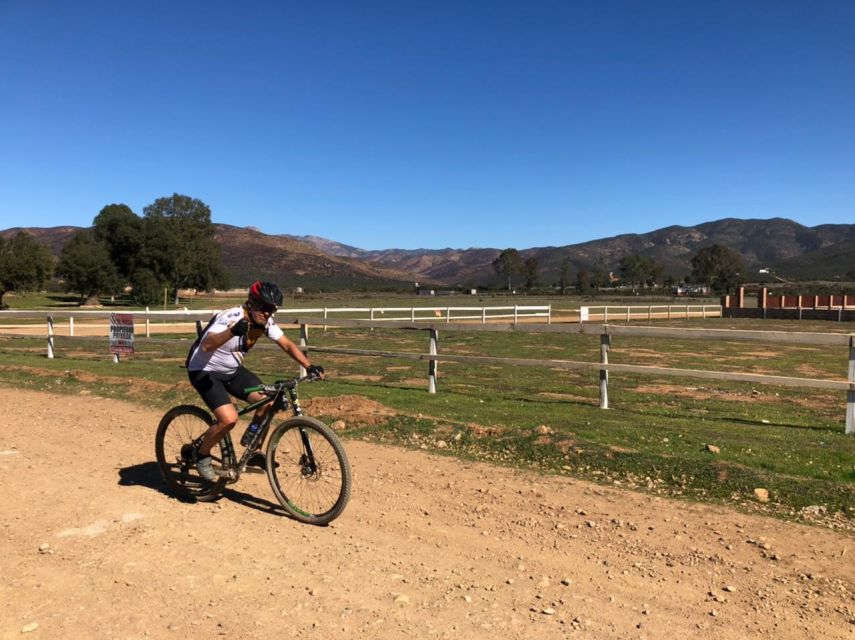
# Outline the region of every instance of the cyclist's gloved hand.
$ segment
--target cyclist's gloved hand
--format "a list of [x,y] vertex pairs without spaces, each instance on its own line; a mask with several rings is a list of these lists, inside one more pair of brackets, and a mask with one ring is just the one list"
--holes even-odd
[[229,328],[234,336],[242,336],[246,334],[248,329],[247,319],[243,318],[235,323]]
[[311,377],[322,378],[324,377],[324,371],[323,367],[315,365],[311,365],[306,369],[307,375]]

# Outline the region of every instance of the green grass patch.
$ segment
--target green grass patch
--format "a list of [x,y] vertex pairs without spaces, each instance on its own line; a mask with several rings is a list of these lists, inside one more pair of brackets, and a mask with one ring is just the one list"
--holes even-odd
[[[420,448],[448,455],[588,479],[651,493],[760,509],[786,517],[806,517],[825,510],[832,525],[855,529],[855,437],[844,435],[845,394],[832,391],[697,379],[610,374],[610,410],[598,409],[598,373],[550,368],[440,362],[438,394],[427,394],[427,362],[315,352],[312,360],[327,367],[329,381],[302,387],[305,398],[360,396],[390,408],[396,415],[368,419],[345,408],[320,417],[347,421],[346,437]],[[160,336],[150,340],[138,337],[136,357],[114,364],[109,357],[106,338],[56,338],[57,359],[45,359],[45,338],[0,338],[0,385],[36,389],[59,393],[89,393],[128,400],[163,410],[181,402],[197,402],[182,366],[190,340],[166,340]],[[757,343],[620,337],[612,338],[611,362],[821,378],[845,378],[848,364],[847,350]],[[592,361],[599,359],[599,340],[594,336],[512,333],[440,332],[440,353]],[[310,332],[310,344],[316,346],[427,353],[429,336],[423,331],[316,329]],[[265,345],[254,350],[247,364],[267,380],[293,376],[297,367],[275,347]],[[768,489],[772,501],[762,505],[755,500],[754,489]],[[752,321],[737,328],[774,328],[760,321]],[[788,323],[786,331],[804,331],[802,323]],[[852,329],[828,323],[828,331]],[[710,321],[690,323],[681,326],[710,326]]]

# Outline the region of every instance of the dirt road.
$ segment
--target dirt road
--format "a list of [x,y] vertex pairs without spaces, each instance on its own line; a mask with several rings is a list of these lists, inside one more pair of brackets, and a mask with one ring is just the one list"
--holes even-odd
[[695,506],[562,478],[548,478],[401,449],[350,441],[347,445],[355,475],[355,490],[345,515],[325,529],[299,525],[279,512],[263,475],[247,475],[216,504],[184,504],[163,493],[153,456],[153,435],[160,414],[132,405],[91,396],[67,397],[1,389],[0,403],[4,424],[0,455],[2,498],[0,502],[0,638],[154,638],[541,638],[855,638],[855,539],[843,534],[715,508]]

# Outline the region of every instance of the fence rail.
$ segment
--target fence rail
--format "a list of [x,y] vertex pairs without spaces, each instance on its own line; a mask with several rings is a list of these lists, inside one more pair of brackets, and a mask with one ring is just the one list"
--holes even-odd
[[580,308],[580,322],[593,321],[601,321],[606,324],[609,320],[624,320],[628,322],[634,319],[639,320],[669,319],[680,318],[705,318],[722,317],[722,305],[693,305],[689,304],[675,305],[667,305],[636,305],[618,306],[612,305],[590,306],[584,306]]
[[[381,325],[355,320],[335,320],[335,326],[347,328],[359,327],[370,328],[381,326],[388,328],[429,330],[429,353],[415,353],[350,349],[310,346],[308,328],[312,323],[311,318],[294,318],[289,322],[278,319],[278,324],[291,324],[299,326],[301,331],[301,344],[304,348],[321,352],[429,361],[428,390],[435,394],[437,386],[437,362],[448,361],[525,366],[546,366],[556,368],[597,370],[600,375],[600,408],[608,409],[608,372],[622,372],[646,375],[725,380],[798,387],[819,388],[846,392],[845,434],[855,434],[855,334],[819,334],[806,332],[758,331],[715,329],[694,329],[659,327],[635,327],[616,325],[528,325],[498,324],[478,325],[452,324],[423,326],[404,323],[393,323]],[[663,338],[708,340],[712,339],[799,345],[815,345],[848,348],[848,378],[822,379],[735,372],[669,368],[627,364],[609,364],[608,359],[612,336],[635,336]],[[559,360],[504,358],[486,356],[470,356],[439,353],[439,330],[462,331],[510,331],[564,333],[575,333],[600,336],[600,363]]]
[[[322,352],[428,361],[428,389],[433,394],[437,390],[438,362],[448,361],[595,370],[600,373],[600,408],[608,409],[608,376],[611,371],[645,375],[713,379],[847,391],[845,433],[855,435],[855,334],[659,327],[618,325],[568,324],[521,324],[514,322],[472,323],[446,320],[442,321],[415,322],[400,319],[370,320],[304,316],[284,317],[289,311],[284,310],[277,317],[277,323],[283,326],[291,325],[300,328],[300,344],[304,349]],[[848,348],[848,374],[846,378],[823,379],[757,374],[746,372],[729,372],[608,363],[608,356],[612,339],[619,336],[669,338],[681,340],[719,340]],[[439,331],[479,331],[583,334],[600,337],[600,362],[588,362],[443,354],[439,352]],[[309,345],[309,326],[325,326],[372,329],[376,328],[427,331],[429,335],[429,353],[418,353],[348,349]],[[186,320],[207,318],[211,312],[167,312],[171,318],[177,317]],[[52,319],[48,324],[48,356],[53,356]]]
[[[344,307],[336,308],[324,307],[300,309],[280,309],[277,317],[296,314],[316,320],[320,318],[326,320],[335,317],[350,316],[350,319],[363,319],[373,322],[434,322],[441,320],[447,323],[454,321],[475,321],[485,323],[510,319],[515,322],[545,319],[547,325],[552,322],[552,305],[509,305],[502,306],[441,307],[437,306],[421,307]],[[47,319],[67,318],[69,335],[74,335],[75,318],[86,320],[94,318],[108,318],[114,313],[129,314],[145,322],[145,336],[150,337],[152,321],[173,322],[193,322],[210,318],[219,309],[195,310],[172,310],[166,311],[152,310],[126,311],[82,310],[76,309],[43,311],[23,310],[0,310],[0,320],[8,318],[32,318]],[[4,325],[7,329],[24,328],[29,325]],[[86,322],[88,326],[108,327],[107,323],[100,325]]]

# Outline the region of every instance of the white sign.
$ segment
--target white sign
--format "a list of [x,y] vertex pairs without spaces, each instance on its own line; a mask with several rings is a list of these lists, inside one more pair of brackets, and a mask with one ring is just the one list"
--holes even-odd
[[115,313],[110,315],[110,352],[114,354],[130,355],[134,355],[134,326],[132,314],[123,314]]

